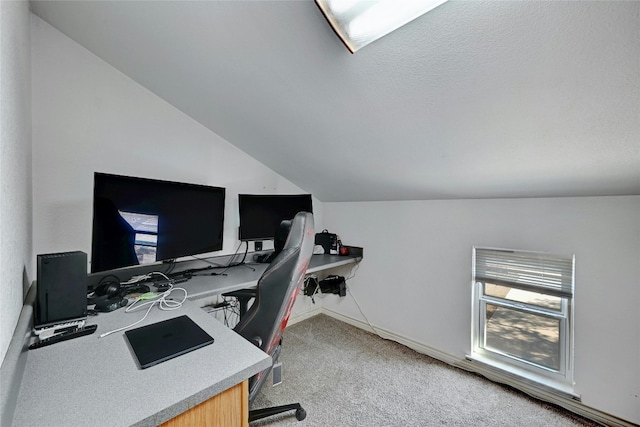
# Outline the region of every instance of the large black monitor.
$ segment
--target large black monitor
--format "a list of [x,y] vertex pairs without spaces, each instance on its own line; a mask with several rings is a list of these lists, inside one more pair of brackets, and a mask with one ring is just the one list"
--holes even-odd
[[239,208],[240,224],[239,239],[242,241],[255,241],[270,240],[274,239],[277,230],[282,220],[290,220],[299,212],[303,211],[312,213],[312,199],[311,194],[281,195],[261,195],[239,194]]
[[217,251],[223,248],[225,188],[115,175],[96,172],[94,176],[93,217],[91,267],[91,273]]

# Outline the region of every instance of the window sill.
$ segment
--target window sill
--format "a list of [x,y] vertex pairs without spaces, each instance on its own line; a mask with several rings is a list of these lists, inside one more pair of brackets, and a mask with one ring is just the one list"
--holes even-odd
[[522,389],[532,388],[545,393],[549,393],[576,401],[581,401],[581,396],[575,393],[572,385],[533,373],[524,369],[520,368],[487,358],[480,355],[475,354],[466,356],[466,364],[467,368],[480,374],[485,376],[490,379],[496,381]]

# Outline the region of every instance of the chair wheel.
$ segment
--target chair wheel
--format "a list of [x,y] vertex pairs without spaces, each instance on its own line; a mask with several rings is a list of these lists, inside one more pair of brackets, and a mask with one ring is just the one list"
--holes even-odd
[[302,408],[300,408],[296,410],[295,415],[297,420],[300,421],[304,420],[306,417],[306,411]]

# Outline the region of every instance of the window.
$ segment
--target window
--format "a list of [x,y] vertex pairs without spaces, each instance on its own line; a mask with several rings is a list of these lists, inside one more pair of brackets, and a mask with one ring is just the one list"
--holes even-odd
[[472,346],[473,356],[504,368],[515,367],[517,372],[526,371],[536,380],[549,379],[569,384],[572,380],[572,315],[574,276],[574,257],[535,252],[474,248],[473,281],[473,311]]
[[130,212],[119,211],[120,214],[135,232],[135,241],[134,248],[139,264],[153,263],[157,260],[156,254],[157,250],[158,230],[158,216],[146,214]]

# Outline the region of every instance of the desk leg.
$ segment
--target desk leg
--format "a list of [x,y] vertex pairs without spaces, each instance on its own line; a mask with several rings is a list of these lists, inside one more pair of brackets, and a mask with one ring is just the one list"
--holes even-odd
[[248,427],[248,379],[241,383],[217,395],[181,414],[161,425],[163,427],[203,426],[220,427],[230,427],[234,426],[243,427]]

